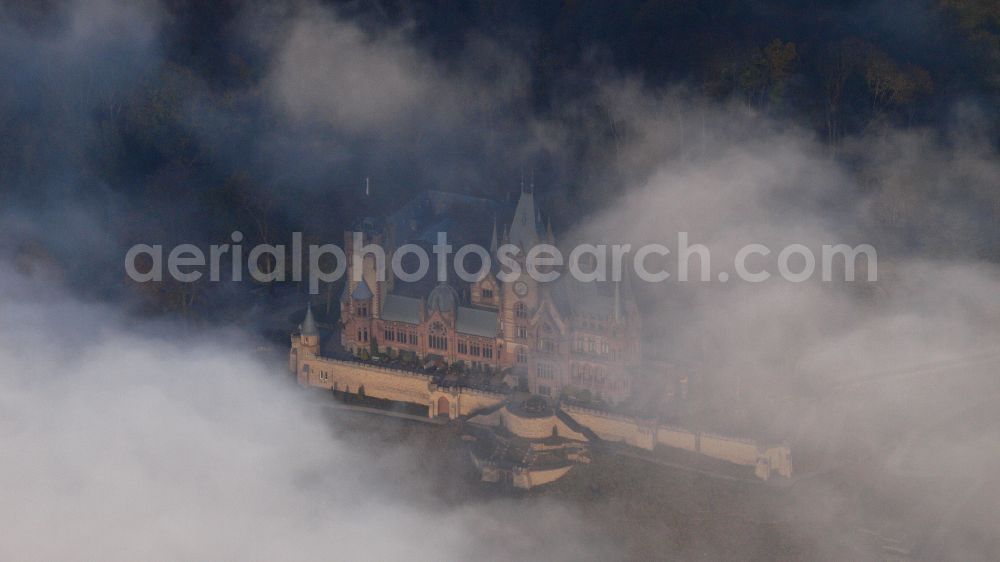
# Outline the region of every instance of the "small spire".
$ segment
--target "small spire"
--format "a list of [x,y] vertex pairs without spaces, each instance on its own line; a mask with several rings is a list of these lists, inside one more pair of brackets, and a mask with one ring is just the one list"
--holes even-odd
[[498,248],[497,223],[496,216],[494,215],[490,247],[490,251],[491,255],[496,255]]
[[304,336],[315,336],[319,334],[311,309],[311,302],[307,307],[307,311],[303,323],[301,324],[300,333]]

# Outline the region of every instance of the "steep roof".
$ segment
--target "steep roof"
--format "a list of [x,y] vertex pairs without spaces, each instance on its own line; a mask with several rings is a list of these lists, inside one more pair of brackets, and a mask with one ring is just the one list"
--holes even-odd
[[458,293],[452,286],[446,283],[439,283],[431,292],[428,297],[427,306],[429,312],[437,311],[444,312],[451,312],[455,310],[460,301]]
[[318,335],[319,333],[311,309],[311,305],[309,305],[303,322],[300,331],[301,335],[310,336]]
[[372,298],[373,294],[369,287],[363,278],[361,281],[355,288],[350,297],[355,300],[367,300]]
[[509,234],[509,241],[526,251],[530,248],[538,244],[540,239],[533,193],[529,191],[522,191],[514,213]]
[[456,325],[456,330],[461,333],[485,337],[495,337],[497,333],[497,322],[498,314],[496,311],[479,309],[468,307],[459,307],[457,312]]
[[577,312],[581,312],[611,319],[615,313],[615,308],[617,303],[620,318],[626,314],[624,305],[631,297],[625,287],[619,288],[619,297],[616,304],[615,291],[615,283],[610,281],[600,282],[585,282],[577,280],[570,275],[563,275],[550,286],[553,300],[562,315],[567,317]]
[[381,317],[383,320],[403,322],[413,324],[420,324],[420,314],[421,300],[417,298],[402,296],[400,295],[390,294],[385,297],[381,313]]

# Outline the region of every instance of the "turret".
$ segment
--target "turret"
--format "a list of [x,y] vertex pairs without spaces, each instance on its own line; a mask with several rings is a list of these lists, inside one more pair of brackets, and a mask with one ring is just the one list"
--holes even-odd
[[497,223],[495,215],[494,217],[493,226],[492,230],[490,246],[490,255],[495,259],[498,250],[498,246]]
[[301,346],[304,351],[317,355],[320,355],[320,338],[319,331],[314,319],[310,304],[307,309],[304,321],[300,326],[300,336]]

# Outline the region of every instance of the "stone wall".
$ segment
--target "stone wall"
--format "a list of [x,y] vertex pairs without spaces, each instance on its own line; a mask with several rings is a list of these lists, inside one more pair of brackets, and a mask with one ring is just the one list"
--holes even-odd
[[[506,395],[460,387],[438,388],[427,375],[375,365],[320,357],[299,347],[291,358],[297,363],[298,380],[302,385],[358,393],[363,386],[365,396],[427,406],[431,417],[441,414],[453,419],[504,402]],[[789,478],[792,473],[790,449],[785,445],[763,448],[753,441],[656,424],[650,420],[643,420],[576,406],[562,405],[562,410],[603,440],[623,443],[650,451],[659,445],[683,449],[735,464],[754,467],[758,477],[768,479],[773,472]],[[554,426],[560,436],[585,441],[586,437],[572,429],[556,416],[533,418],[515,416],[504,410],[499,415],[513,433],[531,438],[550,437]],[[437,412],[440,397],[446,398],[449,407],[447,412]]]
[[428,405],[430,401],[430,377],[422,374],[372,365],[306,355],[299,360],[300,379],[310,386],[328,389],[336,389],[357,394],[362,386],[366,396],[422,405]]
[[515,486],[528,489],[558,480],[572,469],[572,465],[563,467],[543,470],[530,469],[514,476],[514,482]]
[[575,431],[554,415],[539,417],[525,417],[517,415],[504,408],[500,411],[501,423],[509,430],[516,435],[531,439],[541,439],[549,437],[553,434],[554,427],[558,436],[579,441],[588,441],[585,436]]
[[502,394],[465,388],[461,388],[458,394],[458,405],[459,403],[458,415],[463,416],[467,416],[477,410],[499,404],[505,400],[506,396]]
[[741,465],[755,465],[760,454],[757,445],[752,441],[706,433],[699,433],[699,447],[698,452],[710,457]]
[[612,414],[606,412],[573,406],[563,405],[562,409],[579,423],[587,427],[603,440],[626,443],[630,445],[648,450],[653,450],[656,431],[655,425],[649,424],[642,424],[634,418]]
[[739,465],[755,467],[755,474],[766,481],[774,472],[787,478],[792,475],[791,453],[788,446],[782,445],[763,448],[751,440],[695,431],[663,425],[597,410],[564,405],[562,409],[579,423],[591,430],[603,440],[623,443],[650,451],[659,445],[691,451],[716,459]]
[[661,445],[692,451],[697,451],[697,434],[690,430],[661,425],[657,430],[657,443]]

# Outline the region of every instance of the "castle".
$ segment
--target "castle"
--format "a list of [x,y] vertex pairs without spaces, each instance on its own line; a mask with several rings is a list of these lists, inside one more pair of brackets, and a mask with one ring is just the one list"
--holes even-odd
[[549,398],[571,393],[613,404],[626,399],[632,390],[632,378],[641,362],[641,320],[627,275],[621,282],[581,282],[566,274],[552,283],[539,283],[524,273],[514,282],[503,282],[498,276],[497,247],[511,243],[521,250],[515,257],[523,272],[526,252],[539,243],[556,244],[551,227],[543,228],[533,191],[522,189],[516,204],[498,235],[498,218],[505,210],[494,202],[471,197],[432,191],[421,195],[386,220],[366,218],[357,226],[365,244],[378,244],[389,255],[402,244],[429,245],[436,233],[447,230],[450,237],[485,243],[487,236],[493,266],[478,282],[459,284],[418,282],[405,286],[391,275],[378,279],[376,255],[364,255],[362,275],[355,273],[351,230],[345,234],[348,270],[341,300],[341,346],[361,356],[376,347],[397,354],[414,354],[422,361],[437,360],[479,371],[511,371],[521,389]]
[[[539,283],[527,276],[505,283],[496,268],[465,286],[421,280],[409,284],[389,276],[379,279],[376,255],[359,255],[360,274],[355,277],[352,240],[347,240],[348,274],[340,301],[339,339],[323,343],[311,307],[297,332],[292,334],[287,366],[301,386],[327,390],[341,396],[358,396],[414,406],[431,419],[463,420],[465,436],[473,442],[469,452],[484,481],[503,482],[525,489],[556,481],[577,465],[588,463],[592,443],[614,443],[651,452],[668,448],[743,467],[765,481],[773,475],[792,476],[790,449],[785,445],[762,445],[750,440],[707,433],[665,424],[657,411],[628,415],[621,412],[620,405],[638,405],[637,396],[673,395],[673,387],[683,389],[685,379],[667,371],[660,363],[641,360],[641,321],[630,282],[582,283],[565,274],[553,283]],[[508,220],[501,220],[502,206],[485,199],[432,191],[424,193],[386,219],[364,218],[348,238],[360,231],[364,244],[379,244],[388,255],[400,244],[431,245],[442,230],[459,237],[458,242],[476,242],[488,225],[490,254],[495,257],[501,244],[513,244],[524,250],[538,243],[555,244],[551,228],[544,228],[531,191],[523,189]]]

